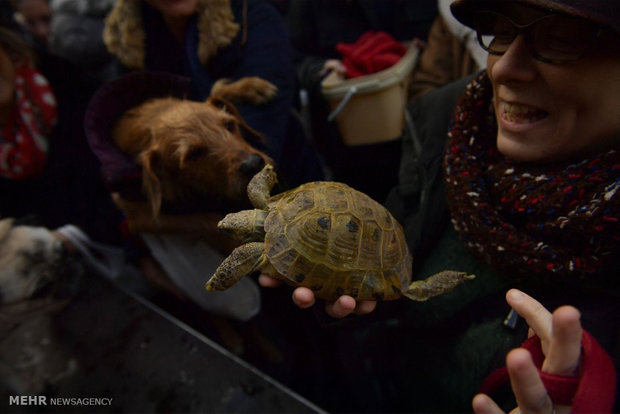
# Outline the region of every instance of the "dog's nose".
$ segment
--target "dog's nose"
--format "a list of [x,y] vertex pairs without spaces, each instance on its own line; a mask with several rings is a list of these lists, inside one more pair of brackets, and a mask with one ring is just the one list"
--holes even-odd
[[246,157],[239,167],[239,171],[244,174],[251,177],[253,176],[261,170],[265,164],[263,158],[259,155],[254,153]]

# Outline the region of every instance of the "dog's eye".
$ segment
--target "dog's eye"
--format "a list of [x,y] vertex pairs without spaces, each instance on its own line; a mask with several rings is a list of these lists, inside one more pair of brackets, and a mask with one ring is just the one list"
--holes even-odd
[[207,153],[207,149],[205,148],[194,148],[190,150],[186,153],[185,160],[187,161],[194,161],[202,159]]

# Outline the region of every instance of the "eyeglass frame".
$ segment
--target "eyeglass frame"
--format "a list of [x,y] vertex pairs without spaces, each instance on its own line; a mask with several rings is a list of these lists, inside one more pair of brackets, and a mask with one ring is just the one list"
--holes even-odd
[[[524,25],[518,24],[507,16],[498,12],[491,10],[479,10],[474,13],[474,27],[478,42],[484,50],[491,54],[501,56],[505,54],[508,49],[512,44],[519,34],[522,34],[530,49],[531,56],[537,60],[548,63],[565,63],[577,61],[584,57],[588,49],[603,32],[603,28],[597,26],[588,22],[594,30],[590,33],[590,38],[584,46],[583,50],[579,55],[574,58],[566,59],[552,59],[541,56],[535,44],[532,40],[530,27],[546,19],[563,15],[558,14],[548,14],[536,19],[533,21]],[[502,52],[492,50],[490,46],[486,46],[482,38],[489,35],[483,35],[478,27],[477,21],[477,16],[485,13],[492,14],[501,17],[508,21],[516,30],[516,34],[506,49]]]

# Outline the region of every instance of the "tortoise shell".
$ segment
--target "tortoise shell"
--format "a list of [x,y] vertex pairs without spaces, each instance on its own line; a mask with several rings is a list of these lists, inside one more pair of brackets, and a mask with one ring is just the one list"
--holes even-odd
[[345,293],[359,300],[388,300],[400,298],[402,290],[406,290],[411,280],[411,258],[401,226],[384,207],[366,195],[342,183],[328,182],[312,182],[268,199],[268,215],[265,221],[265,252],[272,266],[294,286],[305,286],[314,291],[315,296],[327,300],[334,300]]

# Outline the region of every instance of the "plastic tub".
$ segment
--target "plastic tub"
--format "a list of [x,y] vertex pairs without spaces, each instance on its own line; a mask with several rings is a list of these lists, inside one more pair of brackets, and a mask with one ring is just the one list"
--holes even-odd
[[347,79],[333,72],[322,81],[322,94],[329,104],[332,111],[328,119],[335,122],[344,143],[350,146],[370,144],[393,140],[400,137],[404,122],[404,114],[407,98],[407,90],[411,75],[419,57],[419,48],[411,43],[406,53],[398,62],[389,68],[379,72],[357,78]]

